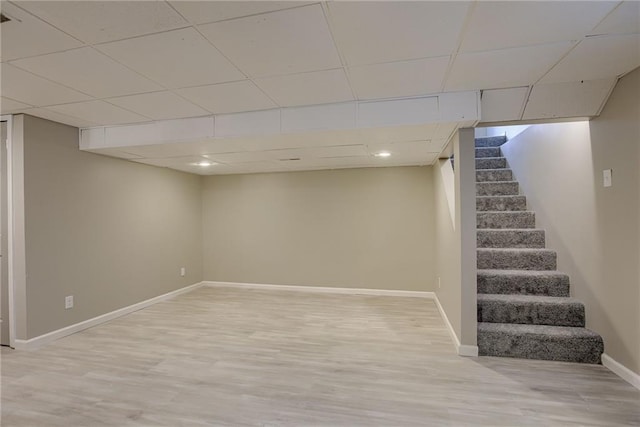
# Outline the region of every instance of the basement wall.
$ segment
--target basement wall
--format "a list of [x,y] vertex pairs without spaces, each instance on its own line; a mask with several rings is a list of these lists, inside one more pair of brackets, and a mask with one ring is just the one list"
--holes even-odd
[[203,241],[204,279],[211,281],[290,285],[424,291],[434,291],[435,247],[432,167],[391,167],[280,173],[216,176],[205,177],[203,185]]
[[[586,304],[587,327],[603,335],[606,355],[640,375],[640,95],[640,69],[636,69],[619,81],[600,116],[588,122],[534,125],[504,145],[503,151],[528,201],[529,209],[536,211],[537,226],[546,229],[547,247],[558,252],[558,269],[571,275],[571,294]],[[613,169],[613,187],[603,188],[603,173],[605,169]]]
[[[198,176],[78,151],[78,129],[24,114],[15,123],[23,122],[23,139],[24,169],[24,232],[26,255],[26,283],[16,282],[22,289],[17,289],[18,322],[22,321],[20,308],[26,303],[26,332],[23,324],[18,324],[17,339],[29,339],[201,281],[201,180]],[[64,298],[69,295],[74,295],[74,309],[65,310]],[[187,275],[180,278],[179,267],[186,267]]]

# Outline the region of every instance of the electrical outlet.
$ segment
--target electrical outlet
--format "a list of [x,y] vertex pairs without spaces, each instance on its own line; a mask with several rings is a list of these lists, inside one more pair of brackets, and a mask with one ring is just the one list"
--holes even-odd
[[71,296],[66,296],[65,299],[65,309],[69,309],[73,308],[74,304],[74,298],[71,294]]
[[180,276],[183,277],[186,275],[186,269],[185,267],[181,267],[180,270]]

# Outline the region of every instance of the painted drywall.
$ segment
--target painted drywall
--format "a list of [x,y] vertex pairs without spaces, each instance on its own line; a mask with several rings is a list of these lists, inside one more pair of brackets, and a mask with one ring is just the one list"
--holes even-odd
[[8,238],[7,209],[8,205],[7,184],[7,165],[6,146],[5,142],[8,136],[8,130],[7,121],[0,122],[0,221],[0,233],[3,237],[1,240],[0,255],[0,317],[3,321],[0,325],[0,344],[5,345],[10,345],[9,320],[8,287]]
[[[201,177],[79,151],[77,128],[25,115],[23,124],[25,237],[26,247],[26,292],[27,320],[26,337],[18,335],[19,339],[30,338],[202,281],[201,242]],[[64,310],[64,300],[67,295],[74,295],[74,309]],[[183,265],[187,270],[186,277],[180,277],[179,270]]]
[[[437,253],[436,258],[436,294],[459,342],[461,334],[461,291],[460,280],[461,275],[460,262],[460,240],[459,229],[456,231],[455,210],[455,188],[454,173],[449,159],[443,159],[434,165],[434,174],[435,229]],[[448,197],[454,197],[454,202],[450,205]],[[453,213],[449,210],[453,207]]]
[[301,285],[427,291],[433,291],[435,256],[434,249],[432,167],[378,168],[219,176],[205,177],[203,185],[203,259],[204,280],[285,285]]
[[[437,255],[436,260],[436,294],[457,338],[460,354],[469,355],[477,355],[477,319],[476,250],[476,212],[475,208],[476,192],[474,133],[473,129],[459,129],[450,142],[455,158],[455,170],[448,159],[439,161],[435,166],[434,176],[435,226]],[[449,200],[453,194],[455,201],[452,205]],[[454,212],[449,211],[453,205]]]
[[[537,125],[532,126],[503,146],[503,151],[528,200],[529,208],[536,212],[537,225],[547,230],[547,247],[558,251],[558,268],[570,274],[572,294],[586,304],[587,327],[601,334],[605,343],[605,353],[636,373],[640,373],[640,241],[640,97],[640,68],[619,80],[600,116],[589,122]],[[613,187],[604,188],[602,172],[606,169],[613,169]]]

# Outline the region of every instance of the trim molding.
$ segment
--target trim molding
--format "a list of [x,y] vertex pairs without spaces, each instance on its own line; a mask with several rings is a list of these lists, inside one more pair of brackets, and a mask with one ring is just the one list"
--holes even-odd
[[411,297],[435,299],[435,292],[419,291],[393,290],[358,288],[330,287],[287,285],[259,284],[231,282],[204,281],[201,283],[205,286],[225,288],[263,289],[266,290],[278,290],[302,292],[317,293],[344,294],[369,295]]
[[603,353],[601,358],[603,366],[604,366],[617,375],[629,383],[636,388],[640,390],[640,375],[634,372],[620,363],[615,360],[605,353]]
[[20,350],[32,350],[43,346],[51,342],[89,328],[142,309],[184,293],[189,292],[203,286],[203,281],[143,301],[112,311],[101,315],[36,337],[27,340],[15,339],[15,349]]
[[445,311],[440,302],[436,294],[434,292],[434,298],[433,298],[441,316],[444,321],[450,335],[453,341],[456,351],[459,356],[470,357],[478,357],[478,346],[462,345],[456,333],[447,316]]

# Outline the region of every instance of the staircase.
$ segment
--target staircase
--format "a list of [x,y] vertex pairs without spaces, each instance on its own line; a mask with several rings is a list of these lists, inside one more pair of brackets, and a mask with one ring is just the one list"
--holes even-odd
[[527,210],[526,197],[519,194],[519,186],[501,153],[500,146],[506,142],[506,137],[476,138],[477,251],[478,327],[478,346],[480,355],[592,363],[599,363],[603,349],[603,339],[594,332],[585,328],[585,310],[583,304],[569,296],[570,277],[556,270],[557,252],[545,248],[545,230],[535,229],[535,213]]

